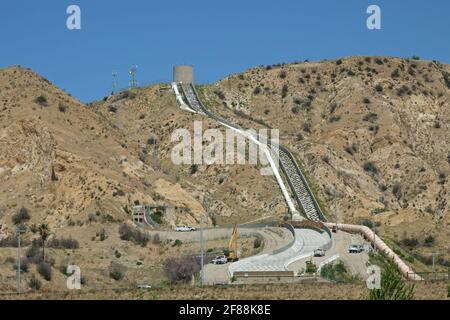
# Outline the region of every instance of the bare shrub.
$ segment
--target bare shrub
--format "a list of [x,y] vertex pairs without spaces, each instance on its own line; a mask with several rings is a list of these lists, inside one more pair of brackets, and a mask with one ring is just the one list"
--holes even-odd
[[378,174],[378,170],[374,163],[370,161],[366,161],[363,165],[363,169],[367,172],[373,173],[374,174]]
[[191,280],[192,276],[199,272],[200,268],[200,262],[198,257],[192,256],[186,256],[178,258],[169,258],[165,261],[164,266],[165,273],[169,281],[173,283],[182,282],[187,282]]
[[52,277],[52,270],[51,265],[45,262],[40,262],[37,266],[37,270],[40,275],[46,280],[49,281],[51,281]]
[[121,239],[127,241],[131,241],[142,246],[146,246],[149,240],[149,236],[145,233],[141,231],[126,224],[122,224],[119,228],[119,234]]
[[119,262],[113,261],[112,261],[108,269],[109,276],[113,279],[117,281],[119,281],[123,279],[125,271],[126,268],[121,264]]
[[27,209],[24,207],[22,207],[17,213],[12,216],[12,222],[16,225],[22,224],[23,223],[29,221],[31,217],[30,216],[28,209]]
[[78,249],[79,247],[79,243],[77,240],[70,238],[63,238],[59,239],[55,238],[53,239],[52,239],[47,243],[47,247],[51,248],[62,249]]

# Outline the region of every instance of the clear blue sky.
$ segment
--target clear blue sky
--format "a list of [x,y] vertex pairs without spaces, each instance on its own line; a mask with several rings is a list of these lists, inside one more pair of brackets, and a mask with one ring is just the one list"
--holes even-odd
[[[101,0],[13,0],[2,0],[0,6],[0,67],[18,64],[31,68],[84,102],[100,99],[111,92],[111,70],[117,70],[119,87],[128,86],[128,70],[133,62],[139,66],[138,77],[139,82],[170,81],[173,64],[191,64],[195,66],[196,81],[202,83],[213,82],[231,73],[239,72],[256,65],[303,60],[319,60],[351,55],[382,55],[408,57],[417,55],[425,59],[434,59],[450,64],[450,1],[446,0],[385,0],[317,0],[313,1],[289,0],[166,0],[162,1],[150,0],[105,1]],[[366,27],[366,10],[369,4],[378,4],[382,11],[382,30],[369,31]],[[69,31],[66,27],[66,8],[72,4],[80,5],[82,13],[82,30]]]

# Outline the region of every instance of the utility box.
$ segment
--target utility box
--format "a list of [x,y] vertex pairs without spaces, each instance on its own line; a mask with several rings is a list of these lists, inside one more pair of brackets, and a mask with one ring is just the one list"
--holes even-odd
[[188,66],[185,65],[181,66],[174,66],[173,69],[173,82],[177,83],[181,83],[179,82],[190,84],[194,82],[193,70],[193,66]]

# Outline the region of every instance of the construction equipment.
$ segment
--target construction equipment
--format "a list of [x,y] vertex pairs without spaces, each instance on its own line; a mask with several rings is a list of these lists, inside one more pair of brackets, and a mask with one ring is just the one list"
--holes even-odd
[[237,224],[235,224],[232,232],[231,235],[228,247],[228,249],[224,250],[224,254],[227,259],[228,262],[233,262],[239,260],[238,253],[238,243],[237,238],[238,240],[237,228]]

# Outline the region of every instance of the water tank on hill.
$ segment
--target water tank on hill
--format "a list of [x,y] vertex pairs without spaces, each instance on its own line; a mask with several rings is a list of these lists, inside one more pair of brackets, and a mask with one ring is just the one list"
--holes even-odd
[[180,83],[178,82],[189,83],[193,83],[194,78],[193,77],[193,67],[191,66],[174,66],[173,69],[173,82]]

